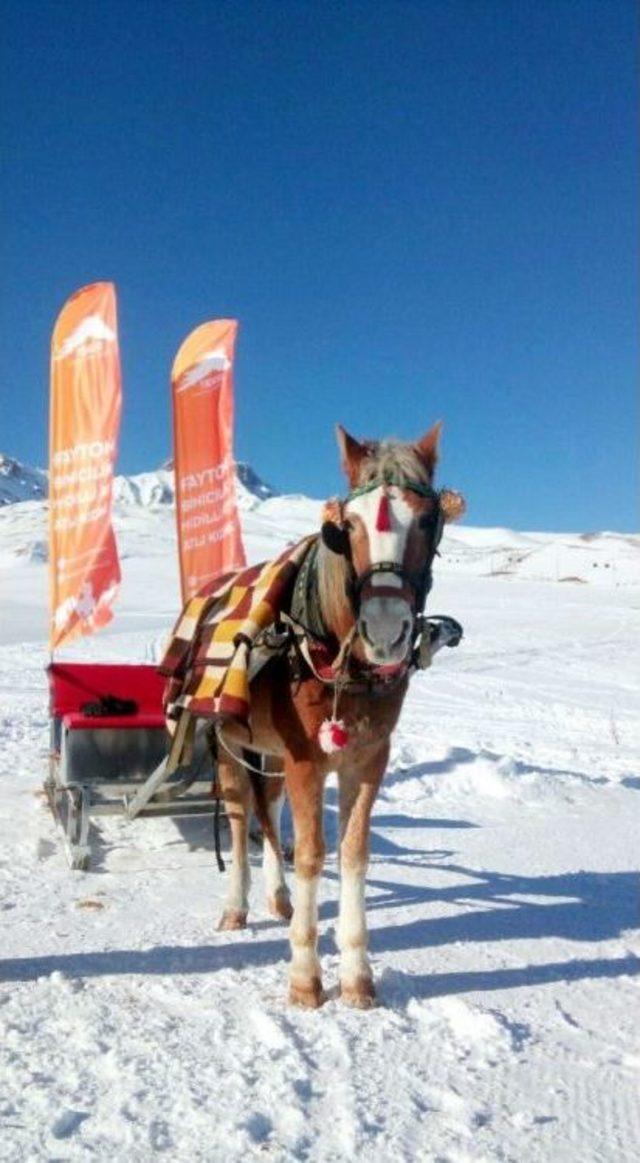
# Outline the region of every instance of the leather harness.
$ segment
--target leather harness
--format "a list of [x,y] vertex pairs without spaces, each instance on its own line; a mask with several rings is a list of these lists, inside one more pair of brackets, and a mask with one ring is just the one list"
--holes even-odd
[[[276,632],[282,650],[286,640],[290,674],[293,681],[300,681],[310,673],[324,683],[352,693],[387,694],[393,690],[413,671],[430,665],[434,626],[428,626],[425,616],[421,612],[432,584],[432,563],[442,535],[443,523],[439,494],[428,485],[418,481],[403,482],[387,477],[354,490],[341,506],[342,525],[324,525],[320,535],[329,549],[344,556],[349,568],[346,590],[357,625],[361,596],[364,587],[375,574],[391,573],[412,590],[414,608],[412,646],[407,662],[391,675],[352,658],[350,648],[357,629],[342,646],[324,624],[321,611],[318,582],[318,556],[320,537],[313,541],[300,567],[292,595],[290,613],[281,617],[281,625]],[[433,530],[425,563],[420,571],[409,573],[401,562],[390,561],[378,562],[359,575],[355,572],[343,510],[350,499],[379,487],[395,484],[435,500],[434,511],[421,520]],[[439,623],[441,619],[432,619],[432,623]]]

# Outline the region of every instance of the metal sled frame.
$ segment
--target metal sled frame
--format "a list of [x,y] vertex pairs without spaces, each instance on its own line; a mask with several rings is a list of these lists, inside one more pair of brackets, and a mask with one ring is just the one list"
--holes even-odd
[[215,813],[217,801],[213,791],[214,777],[204,735],[195,740],[193,762],[173,772],[168,765],[170,742],[162,707],[163,680],[152,665],[69,663],[52,662],[48,669],[51,721],[49,770],[44,787],[53,813],[62,828],[69,867],[85,871],[90,865],[89,827],[93,816],[119,814],[132,819],[141,816],[182,816]]

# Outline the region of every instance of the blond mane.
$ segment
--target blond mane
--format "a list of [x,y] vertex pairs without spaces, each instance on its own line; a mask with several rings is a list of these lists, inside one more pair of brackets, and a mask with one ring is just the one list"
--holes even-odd
[[318,588],[321,612],[324,623],[336,636],[339,640],[345,636],[354,624],[354,617],[347,595],[347,585],[349,577],[349,567],[345,558],[330,551],[320,538],[318,553]]

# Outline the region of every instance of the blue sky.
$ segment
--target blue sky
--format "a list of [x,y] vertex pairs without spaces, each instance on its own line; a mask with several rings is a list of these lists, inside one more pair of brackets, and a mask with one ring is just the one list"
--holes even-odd
[[441,481],[466,492],[471,523],[545,529],[637,529],[636,309],[635,10],[626,0],[470,0],[346,3],[125,0],[39,2],[16,0],[3,6],[1,368],[0,450],[30,463],[45,464],[49,338],[56,314],[71,291],[87,282],[111,278],[118,287],[125,401],[118,471],[134,472],[158,466],[170,449],[169,368],[186,332],[209,317],[234,316],[241,324],[236,373],[236,453],[279,489],[325,496],[341,488],[332,426],[338,419],[356,435],[413,437],[444,417]]

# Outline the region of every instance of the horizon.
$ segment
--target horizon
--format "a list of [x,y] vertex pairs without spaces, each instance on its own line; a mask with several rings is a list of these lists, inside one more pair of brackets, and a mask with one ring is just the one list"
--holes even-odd
[[[602,536],[612,536],[640,538],[640,529],[627,531],[610,528],[587,529],[569,528],[551,530],[542,528],[479,524],[468,520],[466,514],[445,527],[444,534],[445,538],[449,532],[467,528],[498,532],[503,531],[508,534],[560,537],[595,538]],[[257,488],[266,487],[270,492],[270,496],[262,497],[256,492],[237,474],[241,484],[259,502],[272,499],[288,499],[308,501],[314,504],[322,504],[326,498],[302,493],[298,490],[290,492],[279,492],[250,462],[235,460],[236,467],[246,469],[255,477]],[[170,458],[167,462],[155,467],[148,468],[132,473],[115,472],[114,478],[128,481],[146,477],[152,477],[162,472],[173,474],[173,465]],[[7,459],[26,470],[34,470],[48,477],[48,469],[41,466],[26,464],[7,455],[0,450],[0,464]],[[46,497],[29,497],[16,501],[2,501],[0,496],[0,512],[9,505],[43,501],[47,501]],[[114,497],[114,512],[117,504],[137,504],[128,500]],[[174,498],[169,502],[157,500],[156,505],[174,507]],[[147,507],[145,501],[138,504],[143,508]]]
[[469,525],[546,532],[636,532],[637,426],[635,79],[633,44],[638,20],[632,3],[465,3],[291,4],[188,2],[179,6],[113,1],[99,10],[68,0],[63,28],[54,2],[27,0],[7,11],[3,53],[4,201],[12,209],[0,295],[4,384],[0,417],[0,451],[26,465],[46,467],[48,347],[55,319],[67,297],[87,282],[111,278],[118,292],[124,404],[117,474],[152,471],[171,455],[169,370],[177,348],[190,331],[209,317],[238,317],[235,455],[278,491],[322,498],[344,490],[332,428],[340,421],[357,437],[416,439],[441,417],[444,425],[439,482],[467,496]]

